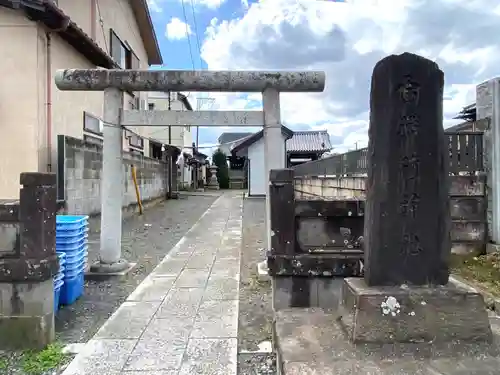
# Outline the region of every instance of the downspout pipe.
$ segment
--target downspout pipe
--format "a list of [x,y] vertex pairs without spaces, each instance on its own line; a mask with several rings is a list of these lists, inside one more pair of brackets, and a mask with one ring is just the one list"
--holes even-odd
[[66,30],[70,23],[69,18],[66,18],[61,27],[56,29],[51,29],[45,33],[46,39],[46,151],[46,172],[52,172],[52,102],[52,55],[51,57],[52,49],[52,39],[51,34]]
[[47,97],[46,104],[46,171],[51,173],[52,169],[52,74],[51,69],[52,65],[51,52],[51,45],[52,45],[50,32],[46,32],[46,99]]

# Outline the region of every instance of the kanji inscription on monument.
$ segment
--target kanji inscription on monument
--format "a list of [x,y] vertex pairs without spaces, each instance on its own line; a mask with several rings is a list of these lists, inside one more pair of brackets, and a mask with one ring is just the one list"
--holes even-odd
[[380,61],[374,68],[371,91],[368,161],[367,200],[365,216],[365,280],[368,286],[401,285],[447,284],[449,273],[447,263],[450,252],[448,186],[448,171],[444,133],[442,121],[442,107],[444,78],[443,73],[434,62],[413,54],[406,53],[387,57]]

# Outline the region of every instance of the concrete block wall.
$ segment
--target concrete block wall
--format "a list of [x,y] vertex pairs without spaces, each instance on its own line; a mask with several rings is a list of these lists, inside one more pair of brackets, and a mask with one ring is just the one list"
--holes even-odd
[[[65,211],[69,214],[85,214],[90,215],[99,214],[101,209],[101,195],[102,147],[87,143],[82,140],[66,136],[60,136],[58,148],[58,183],[59,199],[65,199]],[[121,188],[123,192],[123,208],[137,203],[136,194],[132,176],[132,165],[136,166],[137,180],[142,201],[146,201],[166,196],[168,189],[168,176],[166,164],[158,160],[135,154],[123,152],[123,181],[117,181],[117,194]]]
[[[452,242],[452,252],[456,254],[465,254],[474,253],[484,248],[489,239],[488,230],[488,203],[486,189],[486,182],[484,176],[450,176],[450,214],[452,218],[451,238]],[[366,199],[365,184],[366,176],[342,177],[327,177],[298,177],[294,178],[295,199],[300,200],[312,201],[317,200],[335,200]]]

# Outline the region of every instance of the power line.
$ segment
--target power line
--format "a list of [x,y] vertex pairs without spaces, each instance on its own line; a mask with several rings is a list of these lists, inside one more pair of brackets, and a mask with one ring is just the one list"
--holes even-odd
[[199,37],[197,24],[194,7],[194,1],[192,0],[190,0],[192,13],[195,31],[197,46],[199,54],[200,64],[200,69],[202,69],[202,66],[201,49]]
[[99,0],[96,0],[96,5],[98,13],[100,26],[103,36],[104,43],[105,47],[107,53],[110,54],[109,47],[108,49],[106,34],[104,28],[104,23],[101,12],[100,7]]
[[193,57],[191,42],[189,32],[189,26],[185,8],[184,0],[181,0],[183,13],[185,24],[186,37],[188,42],[189,49],[190,55],[193,71],[195,70],[194,58]]

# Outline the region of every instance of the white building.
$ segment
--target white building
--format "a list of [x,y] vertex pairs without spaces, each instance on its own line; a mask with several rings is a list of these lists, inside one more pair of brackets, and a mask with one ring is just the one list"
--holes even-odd
[[[161,145],[166,144],[174,146],[178,148],[182,151],[178,164],[178,182],[180,186],[189,187],[192,182],[192,171],[190,166],[184,161],[193,156],[192,143],[193,145],[193,127],[188,124],[181,126],[157,126],[145,127],[144,136],[149,138],[150,150],[150,156],[153,157],[161,150]],[[165,93],[167,92],[151,92],[148,96],[148,110],[166,110],[189,111],[193,110],[187,95],[177,92]],[[157,144],[153,140],[158,142]]]

